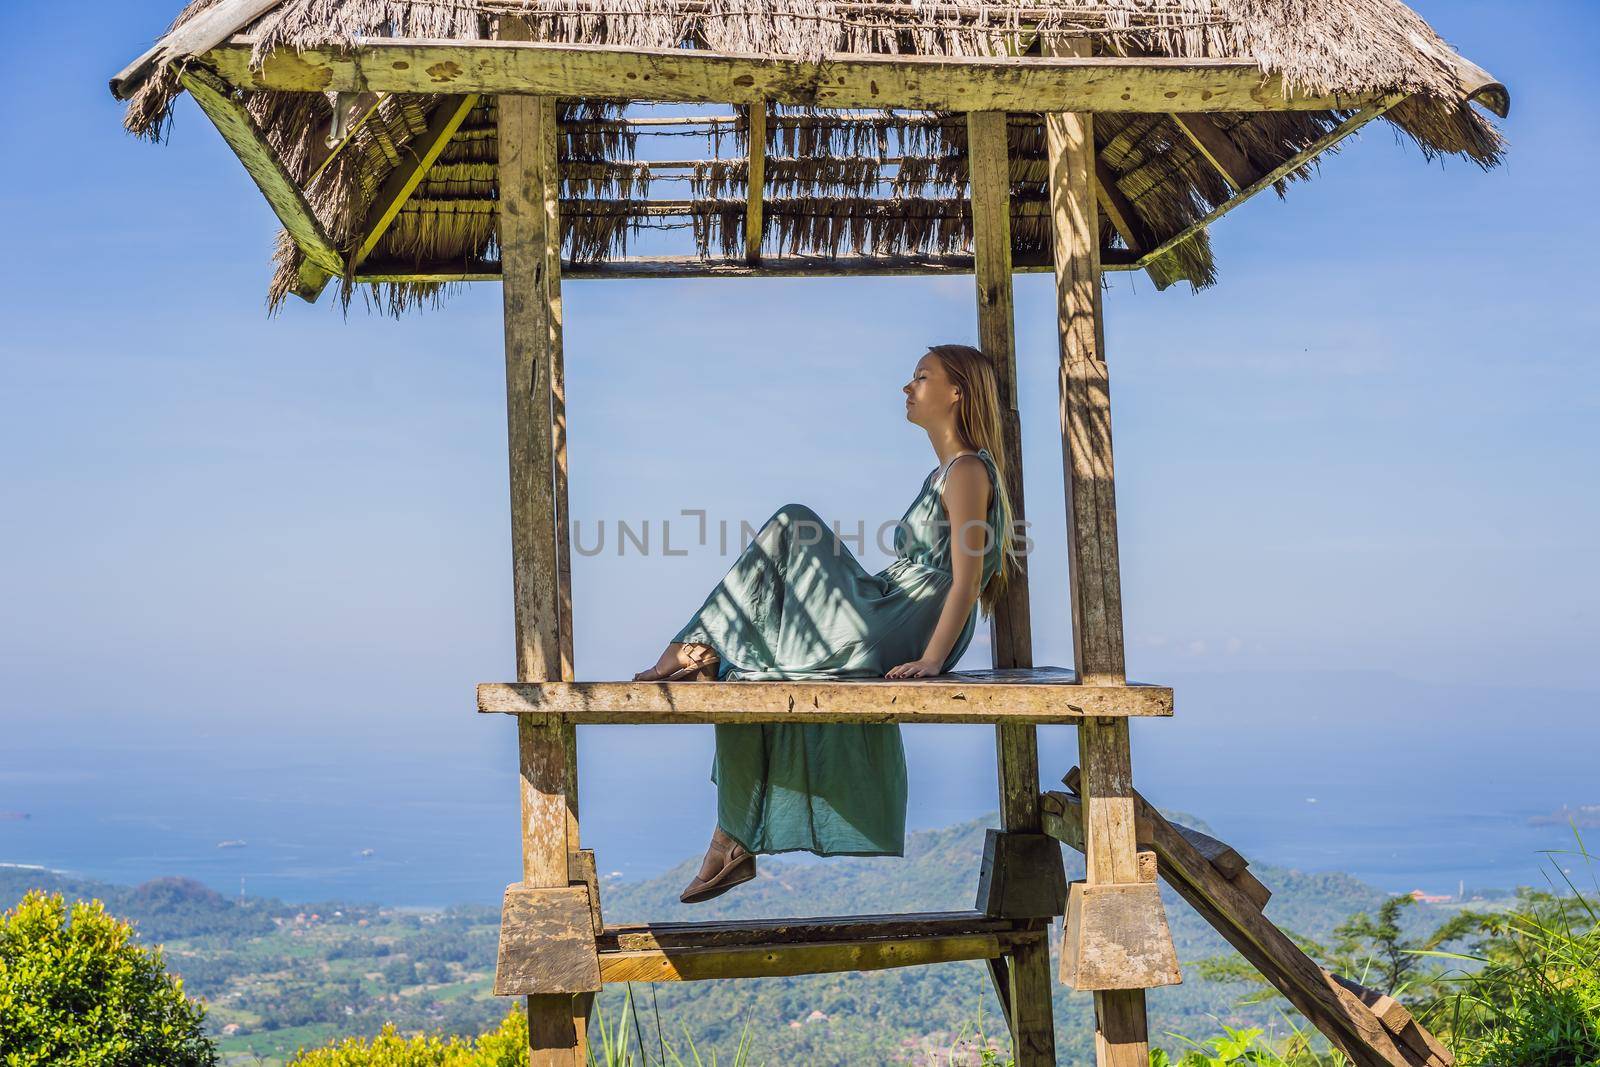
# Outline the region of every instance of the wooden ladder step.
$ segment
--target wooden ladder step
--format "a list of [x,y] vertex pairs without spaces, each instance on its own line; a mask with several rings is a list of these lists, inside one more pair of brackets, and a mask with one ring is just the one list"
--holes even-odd
[[1018,723],[1023,725],[1079,722],[1086,717],[1163,717],[1172,715],[1173,697],[1170,687],[1139,684],[1081,685],[1075,672],[1058,666],[948,673],[928,680],[834,679],[811,681],[560,682],[486,683],[478,685],[479,712],[545,716],[576,724],[831,722]]
[[[1159,875],[1340,1050],[1358,1064],[1394,1067],[1451,1067],[1453,1060],[1448,1050],[1391,999],[1333,975],[1321,968],[1261,912],[1266,890],[1254,879],[1237,853],[1217,841],[1173,825],[1134,789],[1138,841],[1155,850]],[[1040,798],[1045,832],[1081,850],[1083,846],[1081,799],[1074,795],[1052,790]],[[1066,780],[1070,787],[1078,780],[1070,773]]]
[[939,913],[692,923],[665,923],[607,926],[597,938],[602,981],[610,983],[634,981],[686,981],[872,970],[967,960],[993,960],[1021,942],[1045,938],[1047,922],[988,917],[976,912]]

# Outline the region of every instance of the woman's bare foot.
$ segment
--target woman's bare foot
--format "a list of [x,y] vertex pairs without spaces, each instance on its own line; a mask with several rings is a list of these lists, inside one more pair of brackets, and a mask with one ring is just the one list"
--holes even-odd
[[720,895],[730,889],[754,878],[756,873],[756,857],[718,826],[715,831],[698,873],[681,894],[680,901],[684,903],[698,903]]
[[654,667],[634,675],[633,681],[692,680],[715,680],[720,659],[712,647],[700,644],[675,642],[668,645]]

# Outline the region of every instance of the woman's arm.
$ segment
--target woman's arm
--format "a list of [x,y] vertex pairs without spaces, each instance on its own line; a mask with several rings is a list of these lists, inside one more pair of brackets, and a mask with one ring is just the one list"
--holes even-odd
[[938,621],[921,658],[892,668],[885,676],[891,678],[931,677],[941,673],[944,662],[960,635],[979,596],[983,562],[993,532],[987,530],[988,499],[990,488],[986,466],[980,458],[965,464],[962,457],[953,463],[946,478],[942,496],[951,524],[951,565],[953,580],[944,602]]

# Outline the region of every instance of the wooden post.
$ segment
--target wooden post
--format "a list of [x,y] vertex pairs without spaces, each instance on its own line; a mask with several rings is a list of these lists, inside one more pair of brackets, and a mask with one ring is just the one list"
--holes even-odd
[[[1095,173],[1096,154],[1092,113],[1046,113],[1060,345],[1060,418],[1063,438],[1075,660],[1082,683],[1125,681],[1107,372],[1104,357],[1099,228]],[[1094,717],[1079,726],[1088,885],[1139,883],[1128,725]],[[1148,1032],[1144,989],[1095,989],[1096,1051],[1098,1067],[1148,1067]],[[1042,42],[1047,55],[1088,56],[1092,52],[1088,40],[1047,38]]]
[[748,109],[747,142],[747,183],[745,235],[746,239],[746,262],[753,264],[760,263],[762,250],[766,148],[768,125],[767,103],[763,100],[751,104]]
[[[1017,404],[1010,223],[1010,186],[1007,120],[1005,112],[972,112],[967,115],[968,145],[980,346],[993,362],[998,378],[1003,426],[1003,463],[1015,522],[1024,516],[1021,440]],[[1001,999],[1008,1004],[1015,1061],[1018,1067],[1056,1063],[1047,941],[1041,940],[1017,945],[1005,970],[1009,987]],[[1033,725],[998,725],[995,730],[1002,825],[1007,832],[1034,833],[1040,831],[1037,733]],[[1008,588],[1004,602],[992,617],[993,664],[998,668],[1032,666],[1031,632],[1025,568]]]
[[[564,530],[566,486],[564,409],[559,278],[560,244],[556,101],[552,96],[499,96],[499,242],[502,250],[517,672],[519,681],[571,680],[569,562]],[[518,717],[524,885],[553,888],[569,886],[569,857],[578,852],[574,728],[536,715]],[[542,995],[528,997],[531,1067],[582,1067],[586,1057],[586,1030],[590,996]],[[501,19],[499,36],[510,40],[526,35],[526,27],[516,18]]]

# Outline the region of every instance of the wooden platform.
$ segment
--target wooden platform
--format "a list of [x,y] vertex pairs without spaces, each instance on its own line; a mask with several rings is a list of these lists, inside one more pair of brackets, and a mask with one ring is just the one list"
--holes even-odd
[[909,681],[878,679],[808,681],[483,683],[478,686],[479,712],[546,715],[576,724],[733,723],[771,722],[1074,723],[1086,717],[1159,717],[1173,714],[1172,689],[1150,685],[1078,685],[1076,672],[1055,666],[951,673],[934,678]]
[[1018,943],[1047,936],[1046,922],[987,917],[977,912],[940,913],[701,923],[671,923],[607,926],[597,940],[602,981],[610,983],[634,981],[681,981],[871,970],[966,960],[996,959]]

